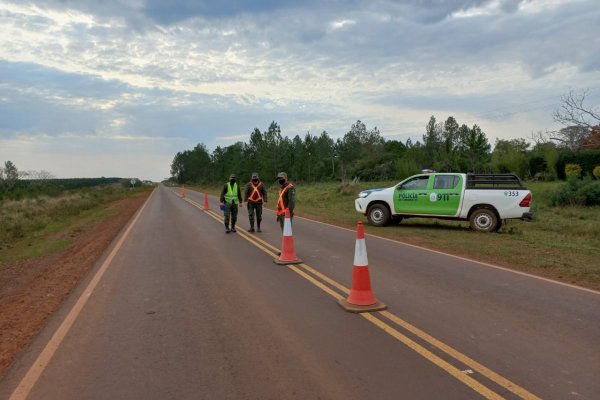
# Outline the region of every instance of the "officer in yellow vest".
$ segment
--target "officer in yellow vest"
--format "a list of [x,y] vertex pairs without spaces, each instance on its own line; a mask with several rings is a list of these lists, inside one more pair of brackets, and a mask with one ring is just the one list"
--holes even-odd
[[293,213],[295,206],[295,198],[296,190],[293,184],[287,180],[287,174],[284,172],[280,172],[277,176],[278,182],[280,185],[279,195],[276,209],[277,215],[277,221],[279,221],[282,231],[284,227],[285,215],[285,210],[289,208],[290,216],[290,223],[293,217]]
[[262,210],[263,204],[267,205],[267,192],[262,182],[260,181],[258,173],[254,172],[250,181],[246,188],[244,198],[247,204],[250,227],[249,232],[255,232],[254,226],[255,218],[255,214],[256,212],[257,232],[261,232]]
[[[220,198],[221,207],[224,208],[224,222],[226,230],[226,233],[236,232],[235,225],[237,220],[238,210],[238,203],[240,208],[242,207],[242,197],[240,188],[237,183],[236,174],[231,174],[228,182],[224,186],[221,193]],[[231,230],[229,226],[231,216]]]

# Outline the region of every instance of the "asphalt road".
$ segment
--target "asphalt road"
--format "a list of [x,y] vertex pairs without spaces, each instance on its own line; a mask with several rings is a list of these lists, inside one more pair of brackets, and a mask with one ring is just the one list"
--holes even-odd
[[387,311],[362,314],[347,313],[336,304],[351,285],[356,232],[296,217],[293,223],[295,249],[303,264],[291,266],[273,264],[282,234],[272,211],[265,211],[262,234],[249,234],[246,209],[240,209],[238,234],[225,234],[216,198],[210,197],[210,211],[203,211],[203,194],[188,191],[185,201],[178,190],[159,186],[137,218],[125,230],[93,271],[0,383],[0,399],[480,399],[600,399],[600,294],[367,235],[366,239],[370,273],[376,297],[390,307]]

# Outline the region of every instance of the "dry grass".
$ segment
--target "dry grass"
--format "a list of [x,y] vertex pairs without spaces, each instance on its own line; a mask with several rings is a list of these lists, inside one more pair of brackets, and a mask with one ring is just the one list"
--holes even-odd
[[0,203],[0,251],[15,247],[21,241],[41,234],[45,235],[57,231],[85,211],[89,210],[110,201],[130,195],[130,190],[117,186],[90,188],[67,192],[59,196],[54,197],[44,196],[19,200],[5,200]]

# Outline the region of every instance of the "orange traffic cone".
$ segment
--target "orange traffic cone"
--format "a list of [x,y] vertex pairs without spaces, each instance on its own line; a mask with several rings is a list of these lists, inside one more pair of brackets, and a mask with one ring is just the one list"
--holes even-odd
[[281,253],[279,259],[272,260],[277,264],[283,265],[290,264],[298,264],[304,262],[297,258],[295,251],[294,243],[293,238],[291,221],[290,216],[289,209],[285,209],[285,216],[283,233],[282,242]]
[[182,198],[185,198],[186,196],[186,191],[185,184],[182,184]]
[[208,211],[206,210],[210,210],[209,209],[208,195],[205,191],[204,196],[204,203],[203,210]]
[[371,288],[370,277],[368,267],[368,263],[366,245],[363,226],[362,222],[358,222],[357,234],[355,248],[354,265],[352,279],[352,287],[348,298],[339,300],[339,304],[347,311],[356,313],[376,311],[387,309],[386,305],[376,300]]

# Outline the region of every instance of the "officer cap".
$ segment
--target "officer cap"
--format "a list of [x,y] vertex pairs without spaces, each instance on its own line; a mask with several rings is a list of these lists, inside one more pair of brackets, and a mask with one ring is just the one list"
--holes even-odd
[[257,172],[253,172],[252,175],[252,179],[259,179],[259,176]]
[[287,173],[283,172],[281,172],[277,175],[277,179],[286,179],[287,181]]
[[237,179],[236,175],[235,174],[231,174],[229,178],[230,179]]

